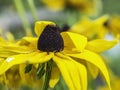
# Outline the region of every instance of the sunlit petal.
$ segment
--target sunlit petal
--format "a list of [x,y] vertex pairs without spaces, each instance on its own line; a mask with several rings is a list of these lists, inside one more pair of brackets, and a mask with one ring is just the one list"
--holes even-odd
[[29,50],[31,49],[25,46],[20,46],[16,44],[7,44],[9,45],[5,44],[1,44],[0,47],[0,52],[6,52],[4,51],[8,52],[21,53],[30,53],[32,51],[34,50]]
[[97,78],[97,77],[99,73],[99,69],[94,65],[90,63],[86,62],[87,66],[87,68],[94,79]]
[[16,55],[9,57],[1,64],[0,69],[0,74],[2,74],[6,71],[11,67],[18,64],[26,63],[30,64],[37,63],[41,63],[46,62],[51,59],[54,55],[53,53],[50,53],[48,56],[47,53],[43,52],[43,53],[34,52],[36,53],[26,54],[22,54]]
[[86,49],[99,53],[109,49],[116,45],[118,42],[119,41],[115,40],[110,41],[101,39],[98,39],[90,41],[87,43]]
[[53,59],[57,65],[60,70],[61,73],[64,79],[70,90],[87,90],[87,75],[85,67],[81,64],[77,62],[76,62],[70,58],[61,54],[56,54],[58,55],[53,58]]
[[31,45],[35,47],[36,47],[38,39],[39,38],[31,37],[25,37],[21,39],[17,44],[19,45],[23,45],[27,46]]
[[57,83],[59,80],[60,76],[60,72],[58,68],[57,67],[53,67],[52,69],[51,76],[49,84],[51,88],[55,88],[54,87]]
[[26,64],[20,64],[19,67],[19,73],[21,77],[23,85],[24,84],[30,85],[37,86],[41,87],[42,85],[42,80],[37,80],[36,77],[36,71],[34,67],[34,65],[32,69],[29,73],[25,73],[25,70]]
[[66,6],[64,6],[66,1],[64,0],[56,0],[58,1],[54,0],[42,0],[43,2],[49,9],[57,11],[55,10],[61,10]]
[[43,31],[47,25],[55,25],[55,23],[50,21],[37,21],[35,24],[35,32],[37,36],[40,36]]
[[4,58],[0,58],[0,65],[4,62]]
[[62,35],[64,41],[65,47],[66,48],[76,48],[80,51],[83,51],[87,43],[87,41],[86,37],[82,36],[82,35],[70,32],[63,32]]
[[110,80],[107,68],[105,64],[104,63],[104,62],[100,56],[95,53],[91,52],[92,51],[85,50],[85,51],[79,54],[70,54],[68,55],[76,58],[79,58],[85,60],[87,60],[85,61],[95,65],[98,69],[99,67],[99,69],[102,73],[105,78],[106,81],[110,89],[111,89],[110,86]]

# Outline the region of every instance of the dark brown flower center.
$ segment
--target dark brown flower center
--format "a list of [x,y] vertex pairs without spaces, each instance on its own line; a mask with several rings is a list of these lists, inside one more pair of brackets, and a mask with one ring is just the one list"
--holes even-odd
[[40,36],[38,40],[37,48],[41,51],[50,52],[61,52],[59,51],[63,50],[64,46],[64,44],[62,36],[60,34],[60,28],[56,26],[53,26],[50,25],[46,26],[44,30]]

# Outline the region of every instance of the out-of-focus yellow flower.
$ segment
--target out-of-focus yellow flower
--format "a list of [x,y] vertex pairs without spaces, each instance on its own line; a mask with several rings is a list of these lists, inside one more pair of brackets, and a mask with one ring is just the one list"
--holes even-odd
[[42,0],[43,2],[49,9],[53,10],[57,11],[55,10],[60,10],[64,9],[66,0]]
[[[120,88],[120,77],[112,77],[111,80],[111,89],[114,90],[119,90]],[[105,86],[101,86],[100,88],[99,86],[97,90],[109,90],[109,88]]]
[[[113,34],[115,37],[120,35],[120,16],[116,15],[115,16],[111,16],[110,20],[108,22],[109,32]],[[119,36],[118,38],[120,38]]]
[[95,3],[96,5],[95,0],[42,0],[45,5],[49,8],[53,10],[62,10],[66,8],[70,8],[75,10],[79,10],[87,13],[92,14],[96,12],[96,10]]
[[[110,81],[107,69],[105,64],[101,57],[96,53],[94,52],[101,52],[112,47],[117,43],[115,42],[111,41],[100,40],[99,43],[101,42],[101,46],[97,44],[93,44],[95,43],[93,42],[98,43],[97,41],[89,42],[88,43],[86,37],[82,36],[82,35],[70,32],[64,32],[60,33],[60,29],[55,23],[47,21],[37,21],[35,25],[35,33],[36,33],[38,37],[25,37],[17,43],[5,44],[4,43],[0,45],[0,57],[2,57],[6,58],[0,65],[0,75],[2,75],[5,73],[15,65],[19,65],[21,79],[31,78],[30,77],[30,76],[35,77],[42,78],[40,77],[44,75],[45,72],[45,78],[43,90],[44,89],[48,88],[48,83],[51,88],[53,88],[59,80],[60,74],[62,75],[66,83],[70,90],[87,90],[87,69],[90,70],[90,71],[94,78],[96,78],[100,71],[104,77],[110,89]],[[30,75],[31,70],[33,70],[35,69],[37,73],[34,72],[34,75]],[[104,45],[104,43],[109,44],[108,46]],[[25,76],[26,74],[30,74],[26,77]],[[98,49],[97,51],[94,49]],[[90,47],[91,45],[92,49]]]
[[3,34],[3,32],[0,28],[0,40],[4,40],[2,41],[7,40],[13,42],[15,40],[13,34],[11,32],[7,31]]
[[[2,76],[0,76],[0,83],[3,83],[4,80]],[[5,58],[0,58],[0,65],[1,65],[4,59]]]
[[110,34],[114,36],[115,38],[119,38],[120,30],[120,18],[119,16],[111,17],[107,15],[105,15],[101,17],[94,20],[90,20],[90,19],[85,17],[81,20],[72,26],[69,31],[82,34],[83,35],[87,37],[88,37],[88,39],[104,38],[105,38],[106,35]]
[[72,26],[69,31],[81,34],[87,37],[88,37],[89,41],[90,39],[103,38],[104,38],[108,31],[108,29],[105,25],[105,23],[109,20],[109,16],[107,15],[105,15],[95,20],[90,20],[89,18],[85,17],[81,20]]
[[94,3],[95,5],[94,0],[67,0],[69,1],[65,3],[68,3],[65,5],[69,5],[67,6],[72,7],[80,10],[84,12],[90,13],[91,14],[95,12],[95,10]]
[[11,89],[12,87],[12,89],[16,89],[22,85],[26,85],[32,87],[30,86],[35,87],[41,87],[42,81],[43,80],[36,80],[36,75],[35,77],[36,69],[31,70],[31,72],[26,74],[22,72],[24,72],[24,69],[26,65],[22,64],[20,65],[16,65],[12,67],[4,73],[5,74],[0,75],[0,83],[4,85],[5,85],[9,86],[7,87]]

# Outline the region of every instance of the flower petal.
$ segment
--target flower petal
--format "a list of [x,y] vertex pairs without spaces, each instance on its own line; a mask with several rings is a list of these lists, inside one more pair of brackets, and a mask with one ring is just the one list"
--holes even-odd
[[20,46],[16,44],[3,44],[1,45],[0,46],[0,52],[8,52],[21,53],[28,53],[32,51],[33,50],[29,50],[31,49],[25,46]]
[[8,86],[14,88],[16,88],[20,86],[21,83],[22,85],[21,80],[21,78],[19,74],[19,69],[18,65],[15,65],[15,66],[9,69],[6,73],[2,75],[4,78],[4,83]]
[[37,21],[35,24],[35,32],[37,36],[40,36],[43,31],[47,25],[57,25],[53,22],[47,21]]
[[71,48],[69,49],[73,48],[77,48],[79,51],[83,51],[87,43],[87,39],[83,36],[82,35],[70,32],[63,32],[62,34],[61,32],[64,42],[65,48],[69,48],[67,49]]
[[50,53],[48,56],[47,53],[43,52],[45,53],[34,52],[36,53],[26,54],[22,54],[16,55],[9,57],[1,64],[0,69],[0,76],[2,74],[10,68],[15,65],[25,63],[32,64],[37,63],[41,63],[49,61],[54,55],[53,53]]
[[110,41],[101,39],[97,39],[95,40],[89,41],[87,44],[86,49],[91,50],[91,51],[99,53],[109,49],[116,45],[118,41],[116,40]]
[[21,39],[17,44],[21,45],[25,45],[26,46],[31,45],[35,47],[38,47],[36,46],[37,44],[38,38],[32,37],[24,37],[23,39],[22,37],[22,41]]
[[86,17],[82,17],[81,20],[80,20],[73,25],[70,29],[69,31],[72,32],[81,34],[82,33],[86,30],[89,28],[87,27],[89,27],[93,24],[90,22],[92,22],[89,18],[85,16]]
[[12,33],[10,32],[6,32],[6,34],[7,40],[13,42],[11,41],[15,41],[15,39]]
[[87,90],[87,75],[85,67],[81,64],[77,62],[76,62],[72,59],[59,53],[58,55],[53,58],[54,61],[57,65],[64,79],[70,90]]
[[4,62],[4,58],[0,58],[0,65]]
[[98,38],[103,38],[107,32],[108,27],[107,29],[106,26],[103,24],[105,23],[109,20],[109,16],[107,15],[105,15],[99,18],[94,20],[90,20],[89,18],[85,17],[83,17],[83,19],[75,24],[75,26],[74,24],[70,30],[72,32],[78,33],[83,35],[89,38],[89,39],[93,39],[97,37]]
[[90,63],[86,62],[88,69],[93,78],[96,79],[99,73],[99,69],[94,65]]
[[49,85],[51,88],[55,88],[54,87],[59,80],[60,76],[60,72],[58,68],[57,67],[53,67],[52,69],[51,76],[50,80]]
[[91,52],[92,51],[85,50],[85,51],[79,54],[68,54],[69,56],[81,59],[85,60],[85,61],[95,65],[102,73],[105,78],[106,81],[110,89],[111,90],[110,81],[110,80],[107,68],[105,64],[104,63],[104,62],[100,56],[95,53]]
[[37,86],[41,87],[42,83],[42,80],[37,80],[36,77],[36,69],[33,67],[31,71],[29,72],[31,73],[25,73],[25,70],[26,64],[20,64],[19,67],[19,72],[22,82],[22,84],[26,84],[32,86],[30,85]]
[[65,6],[65,0],[56,0],[58,1],[54,0],[42,0],[43,2],[49,9],[57,11],[58,10],[62,10]]
[[29,53],[33,51],[31,48],[24,46],[19,46],[15,44],[9,44],[11,45],[7,44],[9,45],[5,44],[7,45],[0,45],[0,57],[5,57],[6,58],[13,55],[20,54],[25,54]]

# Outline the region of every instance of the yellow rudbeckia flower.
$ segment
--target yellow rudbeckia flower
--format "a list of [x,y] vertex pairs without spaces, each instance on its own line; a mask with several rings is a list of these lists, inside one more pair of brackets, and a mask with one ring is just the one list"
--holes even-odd
[[[95,0],[42,0],[43,2],[46,6],[47,7],[52,10],[62,10],[68,8],[76,10],[79,10],[84,12],[88,14],[92,14],[97,12],[96,8],[98,7],[99,6],[101,5],[97,5],[97,7],[96,6],[96,4],[97,4]],[[98,2],[100,2],[99,0]]]
[[94,20],[89,19],[88,17],[84,17],[79,21],[72,26],[69,30],[69,31],[82,34],[83,35],[89,38],[89,39],[104,38],[105,38],[106,35],[110,34],[116,38],[116,37],[119,38],[120,30],[120,17],[118,16],[114,16],[110,17],[109,15],[105,15],[103,16],[98,18]]
[[88,17],[84,17],[79,21],[71,27],[69,31],[81,34],[87,37],[88,37],[89,40],[94,39],[100,38],[104,38],[107,33],[109,30],[107,26],[106,25],[107,21],[109,20],[109,16],[107,15],[105,15],[101,17],[94,20],[89,19]]
[[[120,77],[119,76],[115,76],[111,71],[110,75],[111,73],[111,82],[112,80],[111,85],[112,90],[119,90],[120,88],[120,84],[119,86],[120,82]],[[96,89],[99,90],[109,90],[109,88],[105,86],[100,86]]]
[[[98,52],[101,52],[115,45],[116,43],[114,42],[105,42],[110,44],[112,43],[112,45],[106,46],[100,50],[100,47],[94,46],[94,44],[92,43],[88,43],[86,37],[83,36],[75,33],[69,32],[61,32],[60,34],[60,29],[55,23],[47,21],[39,21],[35,23],[35,32],[38,37],[25,37],[17,43],[4,44],[4,43],[0,45],[0,57],[2,57],[6,58],[0,65],[0,75],[2,75],[15,65],[19,65],[19,70],[21,77],[26,79],[25,75],[31,72],[31,70],[36,70],[36,72],[33,76],[37,75],[37,78],[41,78],[44,74],[45,76],[44,84],[43,86],[43,90],[46,90],[49,86],[53,88],[59,80],[60,74],[61,74],[67,85],[70,90],[87,90],[87,68],[92,68],[92,66],[97,69],[91,70],[93,69],[90,69],[91,75],[92,73],[95,78],[97,76],[99,71],[101,72],[105,79],[110,89],[110,81],[107,68],[102,59],[98,54],[94,53],[94,49],[90,50],[89,46],[92,45],[92,47],[95,47],[95,49],[98,49]],[[97,71],[94,72],[94,70],[97,70]],[[94,42],[97,43],[97,41]],[[83,62],[85,63],[81,63],[82,62]]]
[[7,31],[6,30],[4,34],[3,32],[0,28],[0,40],[4,40],[2,41],[7,40],[8,40],[12,42],[15,40],[13,34],[11,32]]
[[109,32],[113,34],[114,36],[119,38],[120,40],[119,34],[120,36],[120,16],[116,15],[112,16],[111,16],[108,22],[108,24]]

